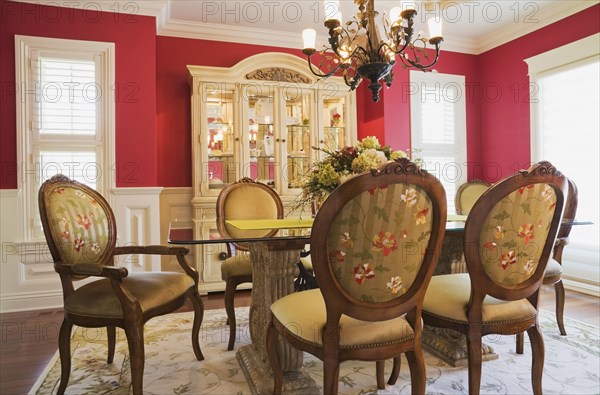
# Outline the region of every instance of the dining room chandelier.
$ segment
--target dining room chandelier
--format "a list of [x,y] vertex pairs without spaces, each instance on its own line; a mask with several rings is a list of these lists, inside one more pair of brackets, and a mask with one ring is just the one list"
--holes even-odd
[[[329,45],[324,45],[322,50],[316,51],[316,32],[313,28],[303,30],[304,46],[303,53],[306,55],[311,72],[318,77],[326,78],[340,72],[346,83],[353,91],[364,78],[370,81],[373,102],[379,101],[379,93],[382,87],[381,80],[390,88],[394,77],[393,68],[398,58],[404,68],[412,67],[424,71],[430,69],[438,60],[441,42],[443,41],[441,19],[438,15],[428,19],[430,39],[423,37],[421,33],[415,34],[413,26],[416,14],[416,1],[401,1],[401,6],[392,8],[387,16],[384,12],[381,25],[376,25],[375,19],[379,13],[375,9],[375,0],[353,0],[358,6],[358,12],[343,24],[338,0],[324,0],[325,19],[324,26],[329,29]],[[427,48],[428,44],[434,47],[434,54]],[[318,64],[314,64],[312,59],[318,56]]]

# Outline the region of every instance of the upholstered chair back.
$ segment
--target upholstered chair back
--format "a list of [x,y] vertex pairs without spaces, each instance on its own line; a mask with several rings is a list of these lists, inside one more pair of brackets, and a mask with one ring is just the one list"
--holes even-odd
[[[256,182],[249,178],[244,178],[239,181],[229,185],[222,190],[217,200],[217,226],[221,236],[235,238],[262,237],[267,237],[273,235],[277,231],[267,230],[240,230],[224,222],[228,220],[273,219],[283,218],[283,205],[281,199],[272,188],[260,182]],[[249,248],[243,244],[236,243],[236,248],[242,250],[246,250]]]
[[512,192],[495,204],[488,214],[481,229],[480,237],[481,243],[480,247],[481,263],[485,272],[495,283],[507,286],[518,284],[523,282],[530,278],[537,268],[544,245],[545,245],[556,207],[556,192],[550,185],[543,183],[535,183],[522,187]]
[[464,247],[466,261],[473,288],[481,291],[481,295],[486,294],[505,300],[518,300],[529,296],[538,289],[543,277],[560,223],[565,200],[566,178],[548,162],[539,162],[529,169],[501,181],[479,198],[470,213],[465,226],[465,236]]
[[328,310],[333,309],[338,313],[342,313],[359,319],[374,320],[390,319],[416,306],[424,293],[438,256],[446,221],[445,191],[436,178],[404,159],[389,164],[379,171],[375,171],[352,178],[332,192],[319,209],[313,226],[311,253],[315,273]]
[[484,193],[490,188],[490,184],[486,182],[478,180],[473,180],[460,186],[455,197],[455,207],[457,214],[465,215],[469,214],[470,211],[475,203],[479,198]]
[[352,297],[365,302],[385,302],[401,296],[409,290],[422,266],[431,232],[432,218],[432,203],[426,192],[418,186],[404,183],[380,186],[372,190],[363,191],[345,204],[338,212],[332,223],[328,241],[329,263],[341,288]]
[[44,229],[51,253],[55,262],[82,267],[108,264],[112,266],[112,254],[116,241],[116,233],[114,216],[108,204],[100,194],[81,184],[73,182],[66,178],[54,177],[55,183],[46,183],[39,193],[39,200],[41,220],[47,224]]

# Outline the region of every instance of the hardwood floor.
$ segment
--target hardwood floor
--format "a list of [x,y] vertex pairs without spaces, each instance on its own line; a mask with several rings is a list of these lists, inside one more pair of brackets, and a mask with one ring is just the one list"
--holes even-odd
[[[7,395],[27,393],[40,375],[53,355],[57,350],[57,338],[62,318],[62,310],[40,310],[36,311],[0,314],[1,331],[0,356],[0,394]],[[566,316],[581,321],[600,327],[600,298],[590,296],[567,290],[565,311]],[[554,291],[552,287],[544,286],[542,290],[541,301],[541,307],[547,310],[554,311]],[[223,308],[223,294],[216,293],[202,297],[206,309],[212,309]],[[236,306],[248,306],[250,302],[250,291],[239,291],[236,297]],[[189,306],[184,306],[182,310],[191,310]]]

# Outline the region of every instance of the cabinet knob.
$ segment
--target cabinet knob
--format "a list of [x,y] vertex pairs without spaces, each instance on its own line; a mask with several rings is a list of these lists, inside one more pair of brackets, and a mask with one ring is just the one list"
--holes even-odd
[[282,139],[282,142],[285,143],[286,141],[286,139]]
[[279,142],[281,140],[278,138],[274,141]]
[[236,142],[239,142],[240,140],[239,136],[238,138],[237,136],[235,139]]
[[324,144],[324,140],[320,140],[320,142],[319,140],[320,144]]

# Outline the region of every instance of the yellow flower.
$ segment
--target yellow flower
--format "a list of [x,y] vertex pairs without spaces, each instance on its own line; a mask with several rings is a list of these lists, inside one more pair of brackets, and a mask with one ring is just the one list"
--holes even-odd
[[390,155],[390,160],[394,160],[404,158],[408,158],[408,154],[405,152],[401,150],[395,150],[397,151],[393,151]]
[[372,169],[377,169],[383,164],[387,162],[387,158],[383,152],[375,149],[365,149],[359,156],[352,161],[352,170],[357,173],[368,171]]
[[339,183],[340,175],[336,171],[332,165],[328,163],[323,166],[317,176],[318,183],[325,187],[336,187]]
[[364,138],[356,145],[360,149],[379,149],[382,147],[381,146],[376,136],[369,136]]

